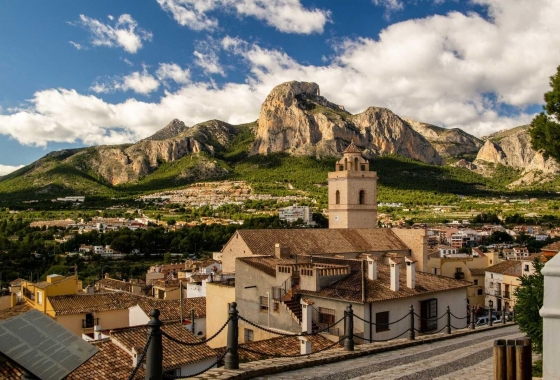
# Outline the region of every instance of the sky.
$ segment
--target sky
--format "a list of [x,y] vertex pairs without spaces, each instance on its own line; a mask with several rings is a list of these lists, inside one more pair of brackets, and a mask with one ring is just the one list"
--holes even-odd
[[542,109],[544,92],[549,90],[549,78],[560,64],[560,1],[556,0],[133,0],[59,1],[20,0],[0,2],[0,175],[4,175],[57,149],[134,142],[156,132],[177,117],[189,126],[214,118],[234,124],[256,121],[264,98],[278,84],[292,80],[316,82],[323,96],[356,114],[370,106],[387,107],[398,115],[448,128],[461,128],[478,137],[527,123]]

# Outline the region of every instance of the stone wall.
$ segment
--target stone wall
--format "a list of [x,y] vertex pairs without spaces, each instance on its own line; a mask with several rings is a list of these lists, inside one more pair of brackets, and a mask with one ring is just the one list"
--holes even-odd
[[392,230],[411,250],[411,257],[418,261],[416,265],[416,270],[424,272],[427,271],[428,265],[428,246],[427,242],[428,240],[427,231],[424,229],[409,229],[393,228]]
[[224,247],[222,251],[222,273],[234,273],[235,271],[236,259],[242,257],[248,257],[253,255],[249,248],[240,236],[238,232],[236,232]]

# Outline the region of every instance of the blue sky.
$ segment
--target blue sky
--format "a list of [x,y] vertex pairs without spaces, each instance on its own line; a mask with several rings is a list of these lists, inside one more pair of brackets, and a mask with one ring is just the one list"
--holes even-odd
[[541,109],[543,93],[548,90],[548,78],[560,63],[560,27],[554,16],[560,14],[560,2],[553,0],[356,0],[350,1],[266,0],[230,0],[62,1],[51,2],[35,1],[0,2],[0,176],[53,150],[69,147],[132,142],[150,135],[177,117],[189,125],[214,118],[234,123],[257,120],[261,102],[275,85],[291,79],[318,82],[323,96],[356,114],[371,106],[387,107],[401,116],[446,127],[458,127],[479,136],[526,123]]

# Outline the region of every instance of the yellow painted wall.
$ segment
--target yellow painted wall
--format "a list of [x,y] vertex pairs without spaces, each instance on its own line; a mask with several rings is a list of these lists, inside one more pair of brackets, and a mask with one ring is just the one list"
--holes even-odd
[[[99,324],[102,329],[112,329],[124,327],[128,327],[129,325],[128,308],[121,310],[116,310],[100,312],[94,312],[94,318],[99,318]],[[93,328],[83,329],[82,326],[82,320],[86,318],[86,313],[84,313],[65,315],[53,316],[53,315],[52,307],[47,314],[52,315],[57,322],[78,336],[81,337],[83,333],[89,333],[93,332]]]
[[[34,283],[26,281],[22,281],[22,298],[31,306],[44,313],[47,313],[47,297],[51,296],[64,295],[77,294],[81,288],[82,282],[77,279],[77,276],[70,276],[60,280],[52,283],[47,286],[41,287],[43,288],[36,287]],[[30,300],[24,296],[24,290],[26,289],[35,294],[35,300]],[[38,296],[40,292],[41,296]]]
[[[207,283],[206,310],[206,336],[211,336],[218,331],[229,317],[228,304],[235,301],[235,286],[229,286],[219,283]],[[227,342],[227,327],[218,336],[208,343],[209,346],[213,348],[226,346]],[[243,337],[243,329],[240,322],[239,327],[240,340],[242,341]]]

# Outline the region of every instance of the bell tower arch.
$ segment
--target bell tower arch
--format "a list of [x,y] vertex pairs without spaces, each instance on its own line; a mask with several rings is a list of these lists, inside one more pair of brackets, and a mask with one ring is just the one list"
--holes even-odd
[[328,174],[329,224],[329,228],[377,228],[377,173],[369,170],[369,161],[363,158],[361,152],[353,142],[343,151],[343,156],[335,165],[335,171]]

